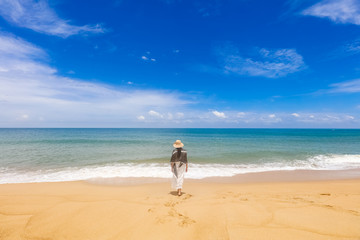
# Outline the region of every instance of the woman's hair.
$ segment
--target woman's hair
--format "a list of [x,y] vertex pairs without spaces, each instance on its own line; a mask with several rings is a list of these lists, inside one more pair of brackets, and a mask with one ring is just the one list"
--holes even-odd
[[181,154],[181,152],[182,148],[177,148],[177,158],[180,158]]

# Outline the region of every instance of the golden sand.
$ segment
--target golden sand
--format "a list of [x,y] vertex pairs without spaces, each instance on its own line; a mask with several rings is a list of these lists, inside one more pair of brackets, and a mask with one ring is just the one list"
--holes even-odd
[[147,239],[197,239],[230,239],[241,240],[252,239],[256,240],[269,239],[303,240],[322,239],[326,240],[339,239],[360,239],[360,180],[337,180],[335,181],[300,182],[256,183],[217,183],[193,181],[185,181],[184,193],[180,198],[170,191],[170,184],[166,182],[132,185],[96,185],[84,182],[41,183],[23,184],[0,184],[0,240],[24,239],[29,240],[41,239],[68,240]]

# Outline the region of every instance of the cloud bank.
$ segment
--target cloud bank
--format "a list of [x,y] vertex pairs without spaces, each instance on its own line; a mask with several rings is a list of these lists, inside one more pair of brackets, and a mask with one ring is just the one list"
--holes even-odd
[[10,34],[0,32],[0,126],[58,126],[77,125],[81,123],[95,124],[100,123],[104,126],[108,123],[119,126],[125,123],[130,123],[137,119],[145,121],[145,118],[136,118],[155,107],[164,111],[171,110],[175,101],[179,109],[189,104],[183,95],[168,91],[133,89],[123,89],[94,82],[85,81],[80,79],[58,76],[56,68],[50,66],[46,63],[47,55],[44,50],[22,39]]
[[212,111],[212,112],[216,117],[221,118],[226,118],[226,114],[225,116],[224,112]]
[[256,76],[260,76],[268,78],[275,78],[284,77],[289,74],[297,72],[303,70],[306,66],[303,59],[301,55],[297,53],[295,49],[278,49],[270,50],[263,48],[257,51],[255,56],[252,58],[245,58],[239,53],[238,49],[232,46],[228,46],[220,50],[221,61],[222,61],[224,71],[227,73],[233,73],[241,75]]
[[[51,66],[47,62],[49,57],[45,51],[39,47],[11,34],[0,32],[0,127],[256,127],[317,126],[321,127],[328,126],[358,126],[360,117],[346,113],[308,113],[260,112],[208,110],[198,109],[190,96],[169,91],[136,89],[131,87],[121,88],[74,78],[63,77],[58,74],[56,68]],[[350,81],[335,84],[332,86],[334,92],[360,92],[360,79]]]
[[353,80],[336,83],[330,85],[331,88],[328,91],[328,93],[360,93],[360,79],[355,79]]
[[36,1],[32,0],[0,0],[0,15],[7,21],[12,24],[16,26],[30,29],[37,32],[61,37],[66,38],[72,35],[82,34],[89,33],[102,33],[105,31],[100,24],[92,25],[88,25],[78,26],[70,24],[70,21],[62,19],[58,16],[54,10],[50,8],[47,1],[43,0]]
[[302,11],[302,15],[311,16],[322,18],[326,18],[336,23],[346,24],[348,23],[353,24],[360,25],[360,0],[324,0]]

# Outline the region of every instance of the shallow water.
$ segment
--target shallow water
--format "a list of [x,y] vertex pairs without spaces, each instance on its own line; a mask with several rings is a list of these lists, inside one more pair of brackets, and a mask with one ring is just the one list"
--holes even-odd
[[305,169],[351,169],[360,167],[360,130],[328,129],[0,129],[0,183],[59,181],[79,180],[102,177],[170,177],[168,163],[172,149],[172,143],[177,139],[181,139],[188,151],[190,166],[187,178],[201,178],[215,176],[230,176],[241,173],[280,170]]

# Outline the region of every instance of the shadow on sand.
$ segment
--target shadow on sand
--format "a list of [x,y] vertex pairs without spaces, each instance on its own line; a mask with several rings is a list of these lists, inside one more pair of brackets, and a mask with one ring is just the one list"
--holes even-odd
[[[172,191],[168,193],[172,195],[174,196],[178,196],[177,191]],[[182,195],[186,194],[186,192],[182,192]]]

